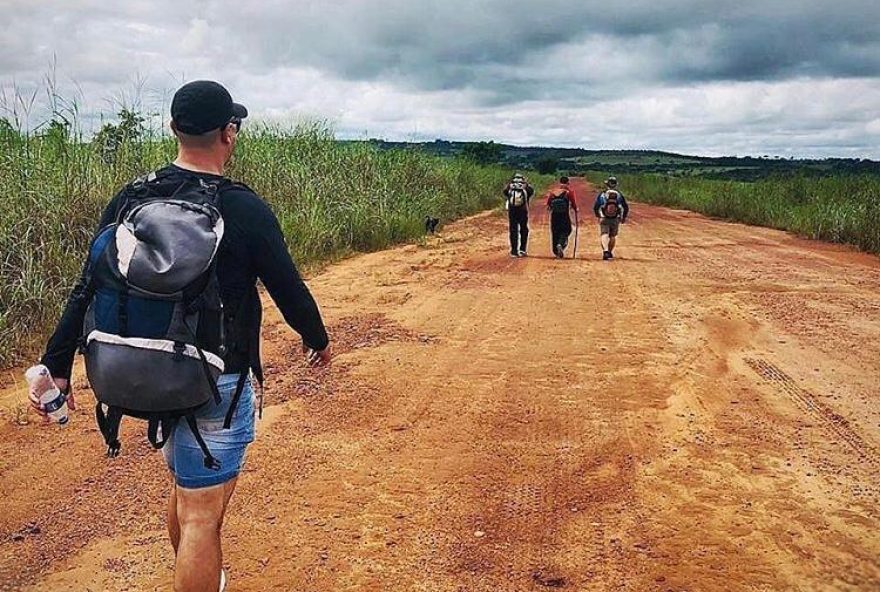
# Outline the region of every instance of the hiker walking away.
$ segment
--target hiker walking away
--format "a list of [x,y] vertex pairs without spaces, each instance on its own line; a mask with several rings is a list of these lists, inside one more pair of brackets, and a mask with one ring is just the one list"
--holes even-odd
[[509,225],[510,257],[525,257],[527,253],[527,245],[529,232],[528,223],[529,204],[534,193],[534,189],[521,174],[517,173],[505,187],[503,194],[505,198],[505,207],[508,213]]
[[95,412],[111,457],[119,453],[118,429],[122,414],[148,419],[148,438],[162,450],[174,480],[167,513],[167,529],[176,555],[174,589],[179,592],[215,592],[225,586],[221,549],[221,526],[250,442],[254,441],[255,396],[250,373],[261,383],[259,340],[262,311],[256,283],[259,278],[289,324],[302,338],[309,365],[327,365],[331,358],[329,340],[318,307],[290,257],[278,220],[266,203],[248,187],[223,177],[247,111],[217,82],[195,80],[178,89],[171,103],[171,127],[178,141],[178,156],[172,163],[124,187],[105,207],[80,280],[74,289],[42,359],[63,391],[68,389],[74,355],[78,348],[84,353],[89,381],[99,402]]
[[546,198],[546,205],[551,214],[551,242],[554,255],[558,258],[564,257],[565,252],[572,229],[570,210],[574,210],[574,215],[578,216],[578,209],[575,194],[569,184],[569,179],[566,175],[559,178],[559,186],[549,192]]
[[595,215],[599,220],[601,245],[603,252],[603,261],[612,259],[620,224],[625,222],[629,212],[629,207],[623,195],[618,189],[618,180],[612,176],[605,181],[605,190],[598,195],[594,203],[593,210]]

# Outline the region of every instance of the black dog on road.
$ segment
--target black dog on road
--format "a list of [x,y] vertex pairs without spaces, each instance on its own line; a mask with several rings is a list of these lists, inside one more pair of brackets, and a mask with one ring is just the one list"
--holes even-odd
[[435,234],[437,227],[439,224],[439,218],[434,218],[430,216],[426,216],[425,221],[425,230],[426,234]]

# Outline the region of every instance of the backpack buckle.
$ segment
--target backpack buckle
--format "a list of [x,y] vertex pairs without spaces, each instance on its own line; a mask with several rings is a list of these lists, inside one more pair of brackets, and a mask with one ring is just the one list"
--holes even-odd
[[209,183],[202,179],[199,179],[200,186],[210,195],[212,196],[216,194],[219,186],[215,183]]

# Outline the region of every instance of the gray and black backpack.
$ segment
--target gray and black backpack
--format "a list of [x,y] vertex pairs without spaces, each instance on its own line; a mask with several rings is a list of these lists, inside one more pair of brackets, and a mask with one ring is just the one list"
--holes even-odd
[[[101,229],[90,247],[87,280],[94,294],[88,308],[80,342],[90,383],[97,400],[96,419],[108,447],[108,456],[119,455],[119,424],[124,415],[148,421],[148,439],[155,448],[162,448],[179,420],[185,419],[203,451],[207,468],[219,468],[199,432],[194,413],[205,405],[220,404],[221,400],[216,381],[224,369],[225,340],[223,311],[216,271],[216,258],[225,227],[220,208],[220,193],[233,183],[224,179],[211,184],[193,175],[175,176],[171,183],[161,171],[136,180],[124,189],[116,222]],[[238,388],[227,416],[227,428],[242,388]]]
[[509,203],[510,207],[514,207],[519,208],[525,206],[527,203],[528,198],[525,186],[521,183],[515,183],[510,186],[508,194]]

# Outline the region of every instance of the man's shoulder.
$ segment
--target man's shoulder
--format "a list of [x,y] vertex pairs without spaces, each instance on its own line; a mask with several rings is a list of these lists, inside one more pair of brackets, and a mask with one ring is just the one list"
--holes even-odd
[[251,188],[245,184],[228,178],[229,184],[223,191],[223,197],[225,198],[229,197],[247,202],[254,202],[265,203],[265,201]]
[[277,218],[274,212],[266,201],[252,189],[245,184],[235,183],[223,191],[221,195],[221,210],[228,221],[251,228],[259,228],[265,231],[276,222]]
[[245,211],[249,213],[265,213],[272,212],[265,200],[252,189],[245,184],[232,181],[231,185],[222,191],[221,199],[223,208],[227,210]]

